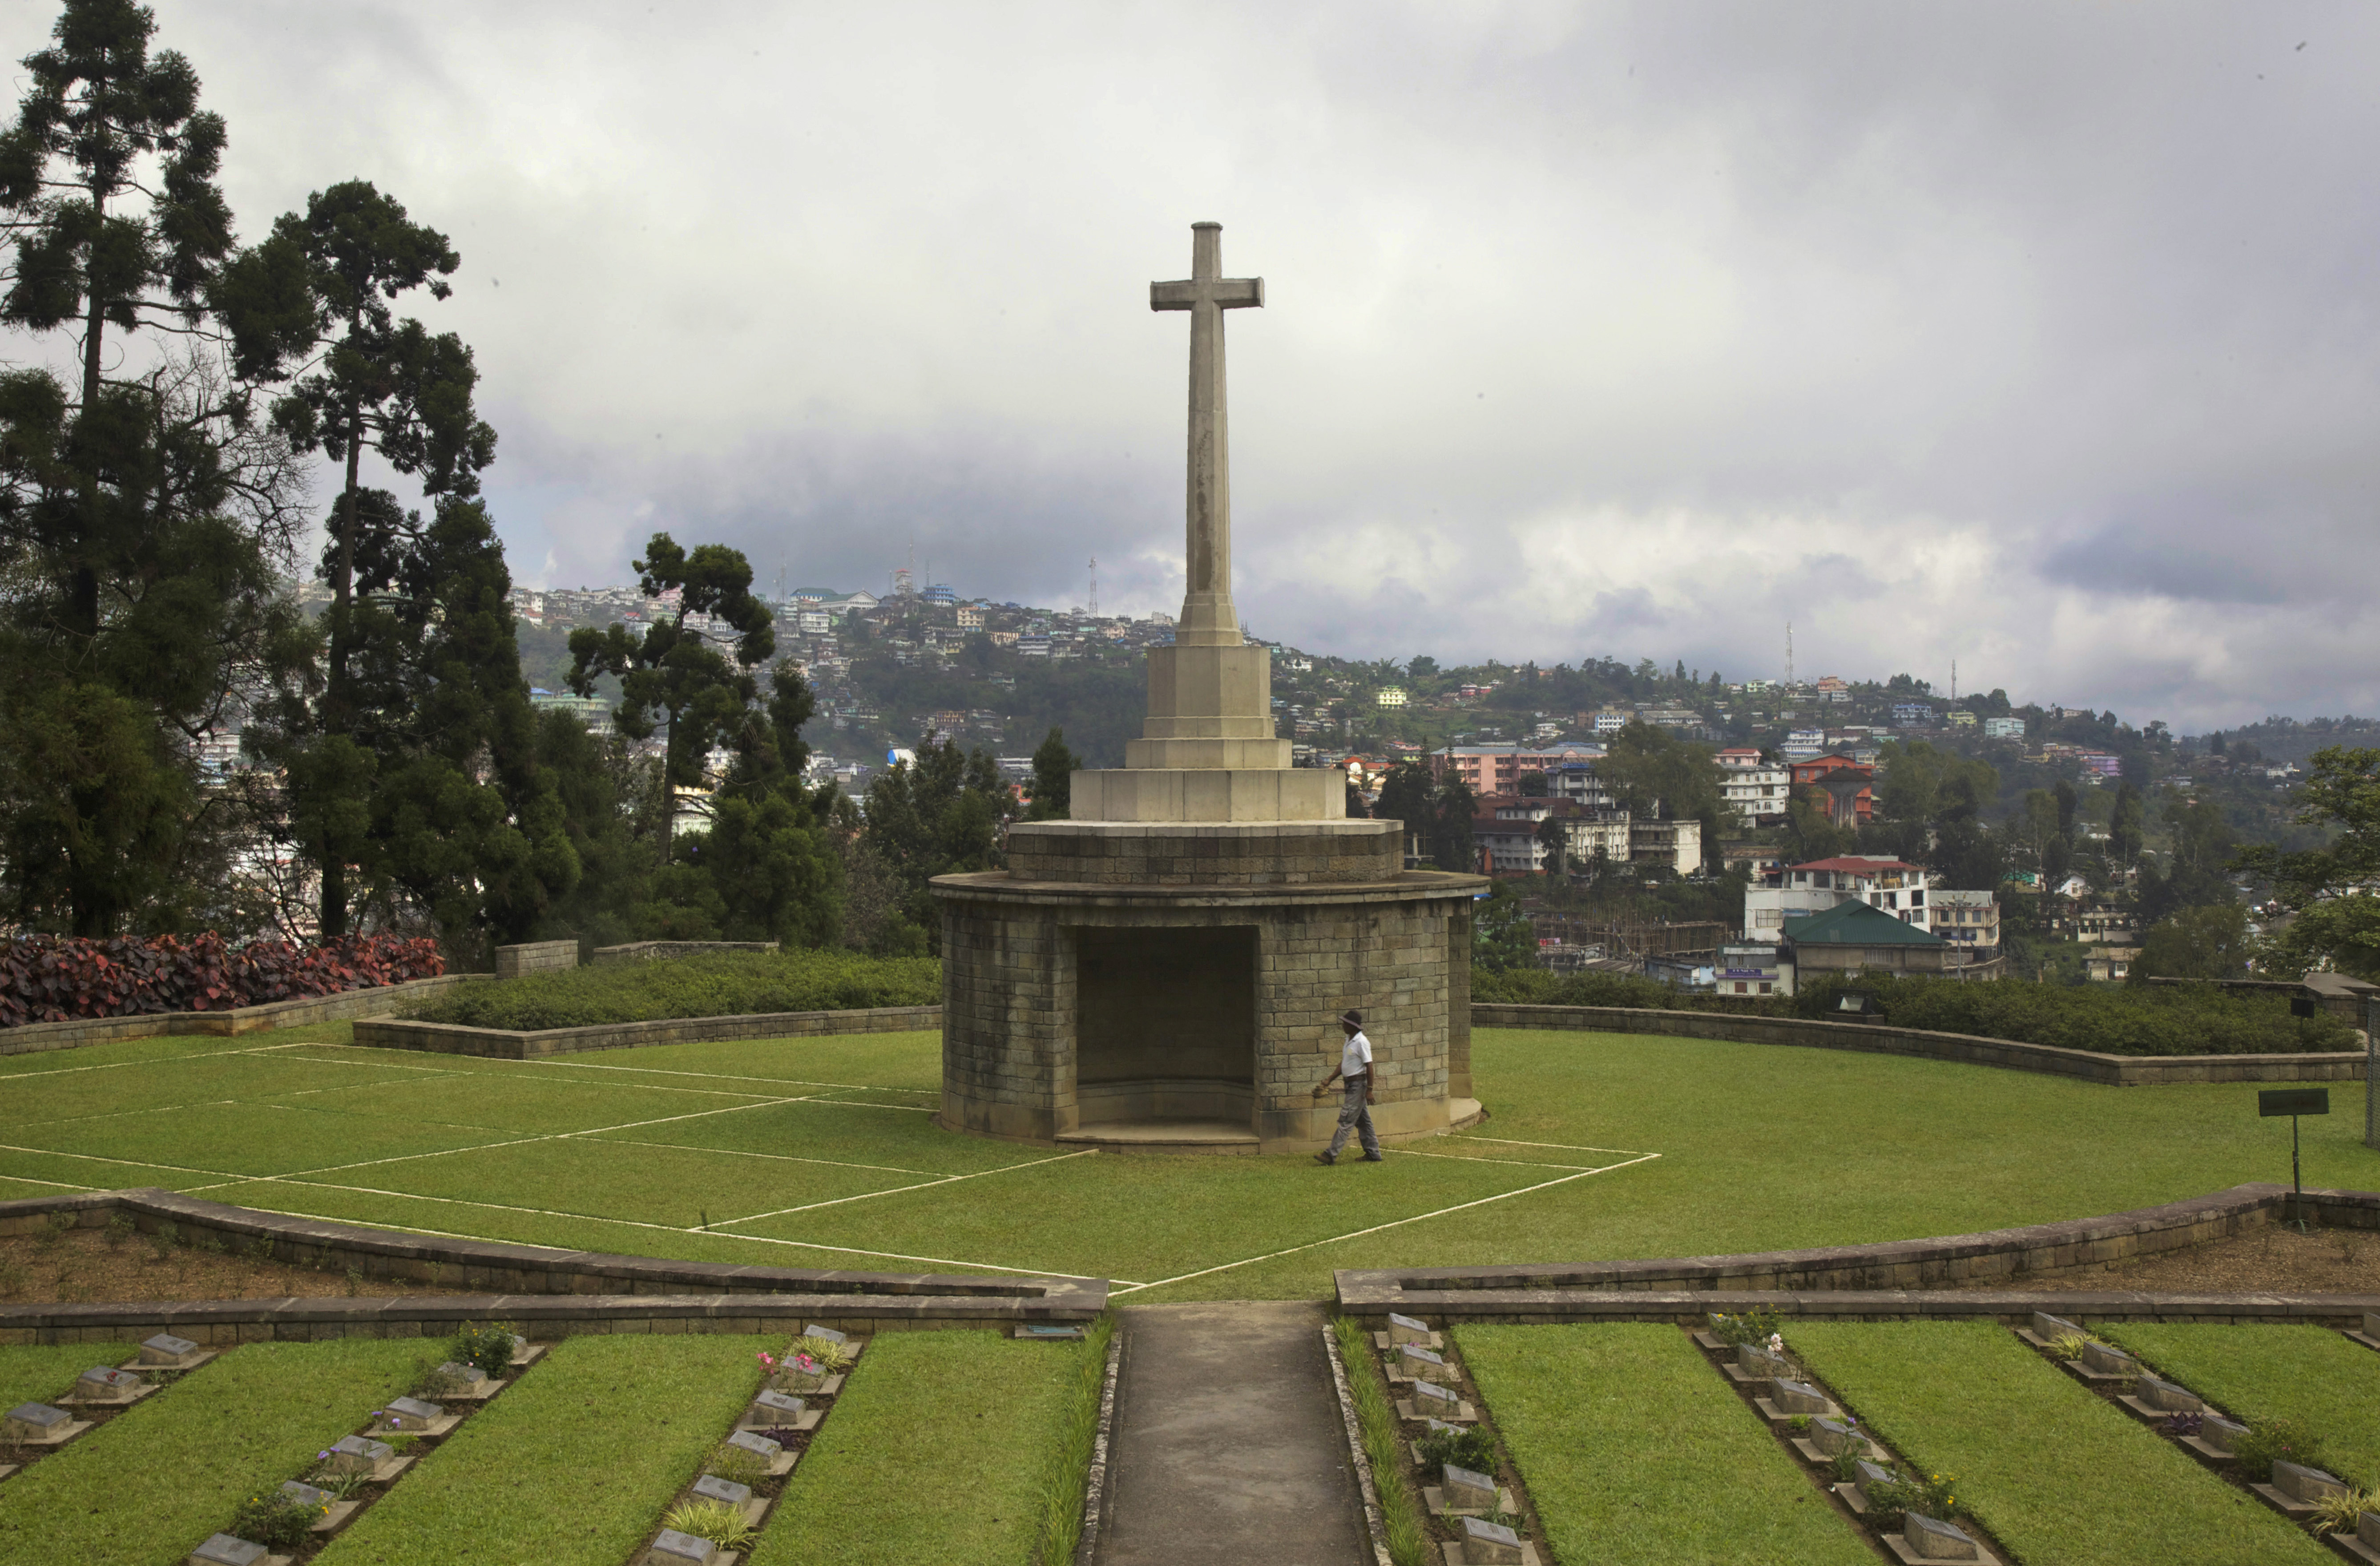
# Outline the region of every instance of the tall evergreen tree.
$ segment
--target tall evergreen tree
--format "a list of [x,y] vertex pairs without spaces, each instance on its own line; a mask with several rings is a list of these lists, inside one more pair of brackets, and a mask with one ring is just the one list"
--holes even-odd
[[[601,675],[618,676],[624,695],[613,720],[620,733],[638,741],[660,734],[665,742],[661,785],[666,791],[704,786],[710,752],[742,733],[759,687],[754,671],[775,651],[771,613],[751,592],[752,570],[742,552],[715,543],[686,551],[664,532],[652,535],[643,558],[633,563],[647,599],[675,596],[675,613],[638,636],[618,623],[601,632],[585,626],[571,633],[571,688],[582,697],[591,697]],[[658,836],[658,858],[664,868],[671,862],[674,809],[664,811]]]
[[[369,447],[401,473],[417,476],[427,495],[468,497],[478,492],[478,472],[492,461],[496,436],[472,407],[478,372],[469,348],[454,333],[433,335],[415,319],[397,319],[390,305],[404,294],[426,285],[433,298],[446,299],[459,259],[443,235],[410,220],[403,205],[363,180],[348,180],[310,196],[305,212],[277,219],[272,237],[225,265],[212,294],[234,334],[237,362],[244,375],[261,381],[296,380],[273,407],[273,422],[299,452],[322,451],[344,466],[344,488],[331,517],[324,576],[332,589],[327,664],[317,724],[323,751],[307,769],[324,787],[350,780],[362,706],[353,665],[370,628],[360,625],[353,594],[368,528],[359,461]],[[322,925],[326,935],[344,932],[347,913],[346,861],[334,855],[322,862]]]
[[814,696],[801,673],[788,661],[774,667],[767,703],[747,709],[732,740],[734,759],[712,801],[710,829],[698,844],[688,844],[688,857],[707,868],[723,914],[722,933],[729,940],[765,940],[807,946],[832,945],[839,938],[844,867],[829,834],[838,792],[831,781],[812,794],[804,778],[809,749],[800,732],[816,710]]
[[[93,935],[177,925],[196,901],[177,880],[200,800],[192,743],[225,722],[236,690],[303,652],[297,619],[280,601],[276,567],[286,560],[296,485],[285,445],[251,427],[243,391],[213,362],[206,286],[232,242],[229,213],[214,180],[225,138],[222,119],[198,108],[199,79],[187,59],[171,51],[150,55],[154,18],[126,0],[68,0],[53,29],[54,46],[24,59],[30,82],[16,119],[0,136],[0,213],[13,231],[14,261],[0,322],[25,332],[76,334],[74,383],[36,368],[0,374],[0,594],[7,602],[0,656],[15,676],[0,693],[0,804],[7,842],[0,860],[11,917],[19,924]],[[173,350],[139,370],[122,370],[128,342],[155,328]]]
[[1052,727],[1033,755],[1026,820],[1036,821],[1068,819],[1071,807],[1071,775],[1082,766],[1080,759],[1065,745],[1062,727]]

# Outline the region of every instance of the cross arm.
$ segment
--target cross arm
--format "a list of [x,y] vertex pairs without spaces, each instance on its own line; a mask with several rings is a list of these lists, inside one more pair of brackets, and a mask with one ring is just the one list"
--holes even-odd
[[1264,305],[1264,282],[1262,278],[1196,280],[1151,283],[1150,305],[1153,311],[1191,310],[1203,301],[1210,301],[1221,309],[1259,308]]

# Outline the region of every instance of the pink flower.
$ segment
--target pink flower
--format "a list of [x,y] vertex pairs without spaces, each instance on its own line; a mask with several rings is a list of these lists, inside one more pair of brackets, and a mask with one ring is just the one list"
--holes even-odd
[[802,1374],[807,1375],[814,1373],[817,1367],[817,1363],[808,1353],[801,1353],[796,1354],[796,1365]]

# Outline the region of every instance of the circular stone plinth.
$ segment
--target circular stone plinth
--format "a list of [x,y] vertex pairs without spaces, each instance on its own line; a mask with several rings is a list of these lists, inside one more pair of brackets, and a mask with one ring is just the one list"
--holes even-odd
[[[1016,831],[1074,846],[1158,839],[1115,857],[1140,868],[1141,880],[1061,879],[1011,841],[1012,871],[941,876],[931,884],[943,910],[943,1126],[1002,1137],[1137,1150],[1287,1152],[1322,1147],[1334,1129],[1339,1100],[1312,1094],[1339,1063],[1343,1010],[1361,1010],[1375,1051],[1374,1126],[1384,1140],[1443,1133],[1476,1114],[1470,1079],[1469,970],[1473,898],[1489,883],[1479,876],[1385,869],[1354,878],[1366,855],[1348,854],[1347,880],[1262,884],[1252,866],[1235,882],[1172,867],[1184,857],[1201,866],[1301,844],[1401,847],[1402,828],[1394,821],[1116,829],[1109,823],[1038,823]],[[1197,1136],[1162,1136],[1123,1128],[1204,1123]],[[1232,855],[1184,853],[1200,841],[1233,845]]]

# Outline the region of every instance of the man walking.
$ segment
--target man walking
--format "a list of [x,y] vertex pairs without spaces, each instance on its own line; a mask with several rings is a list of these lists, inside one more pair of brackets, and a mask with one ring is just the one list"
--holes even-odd
[[1343,1013],[1340,1020],[1346,1035],[1341,1065],[1315,1087],[1314,1095],[1318,1099],[1327,1094],[1333,1081],[1343,1080],[1344,1093],[1336,1130],[1328,1150],[1315,1154],[1318,1163],[1334,1165],[1352,1131],[1359,1134],[1364,1161],[1382,1162],[1378,1142],[1368,1112],[1372,1077],[1372,1047],[1362,1030],[1361,1014],[1353,1010]]

